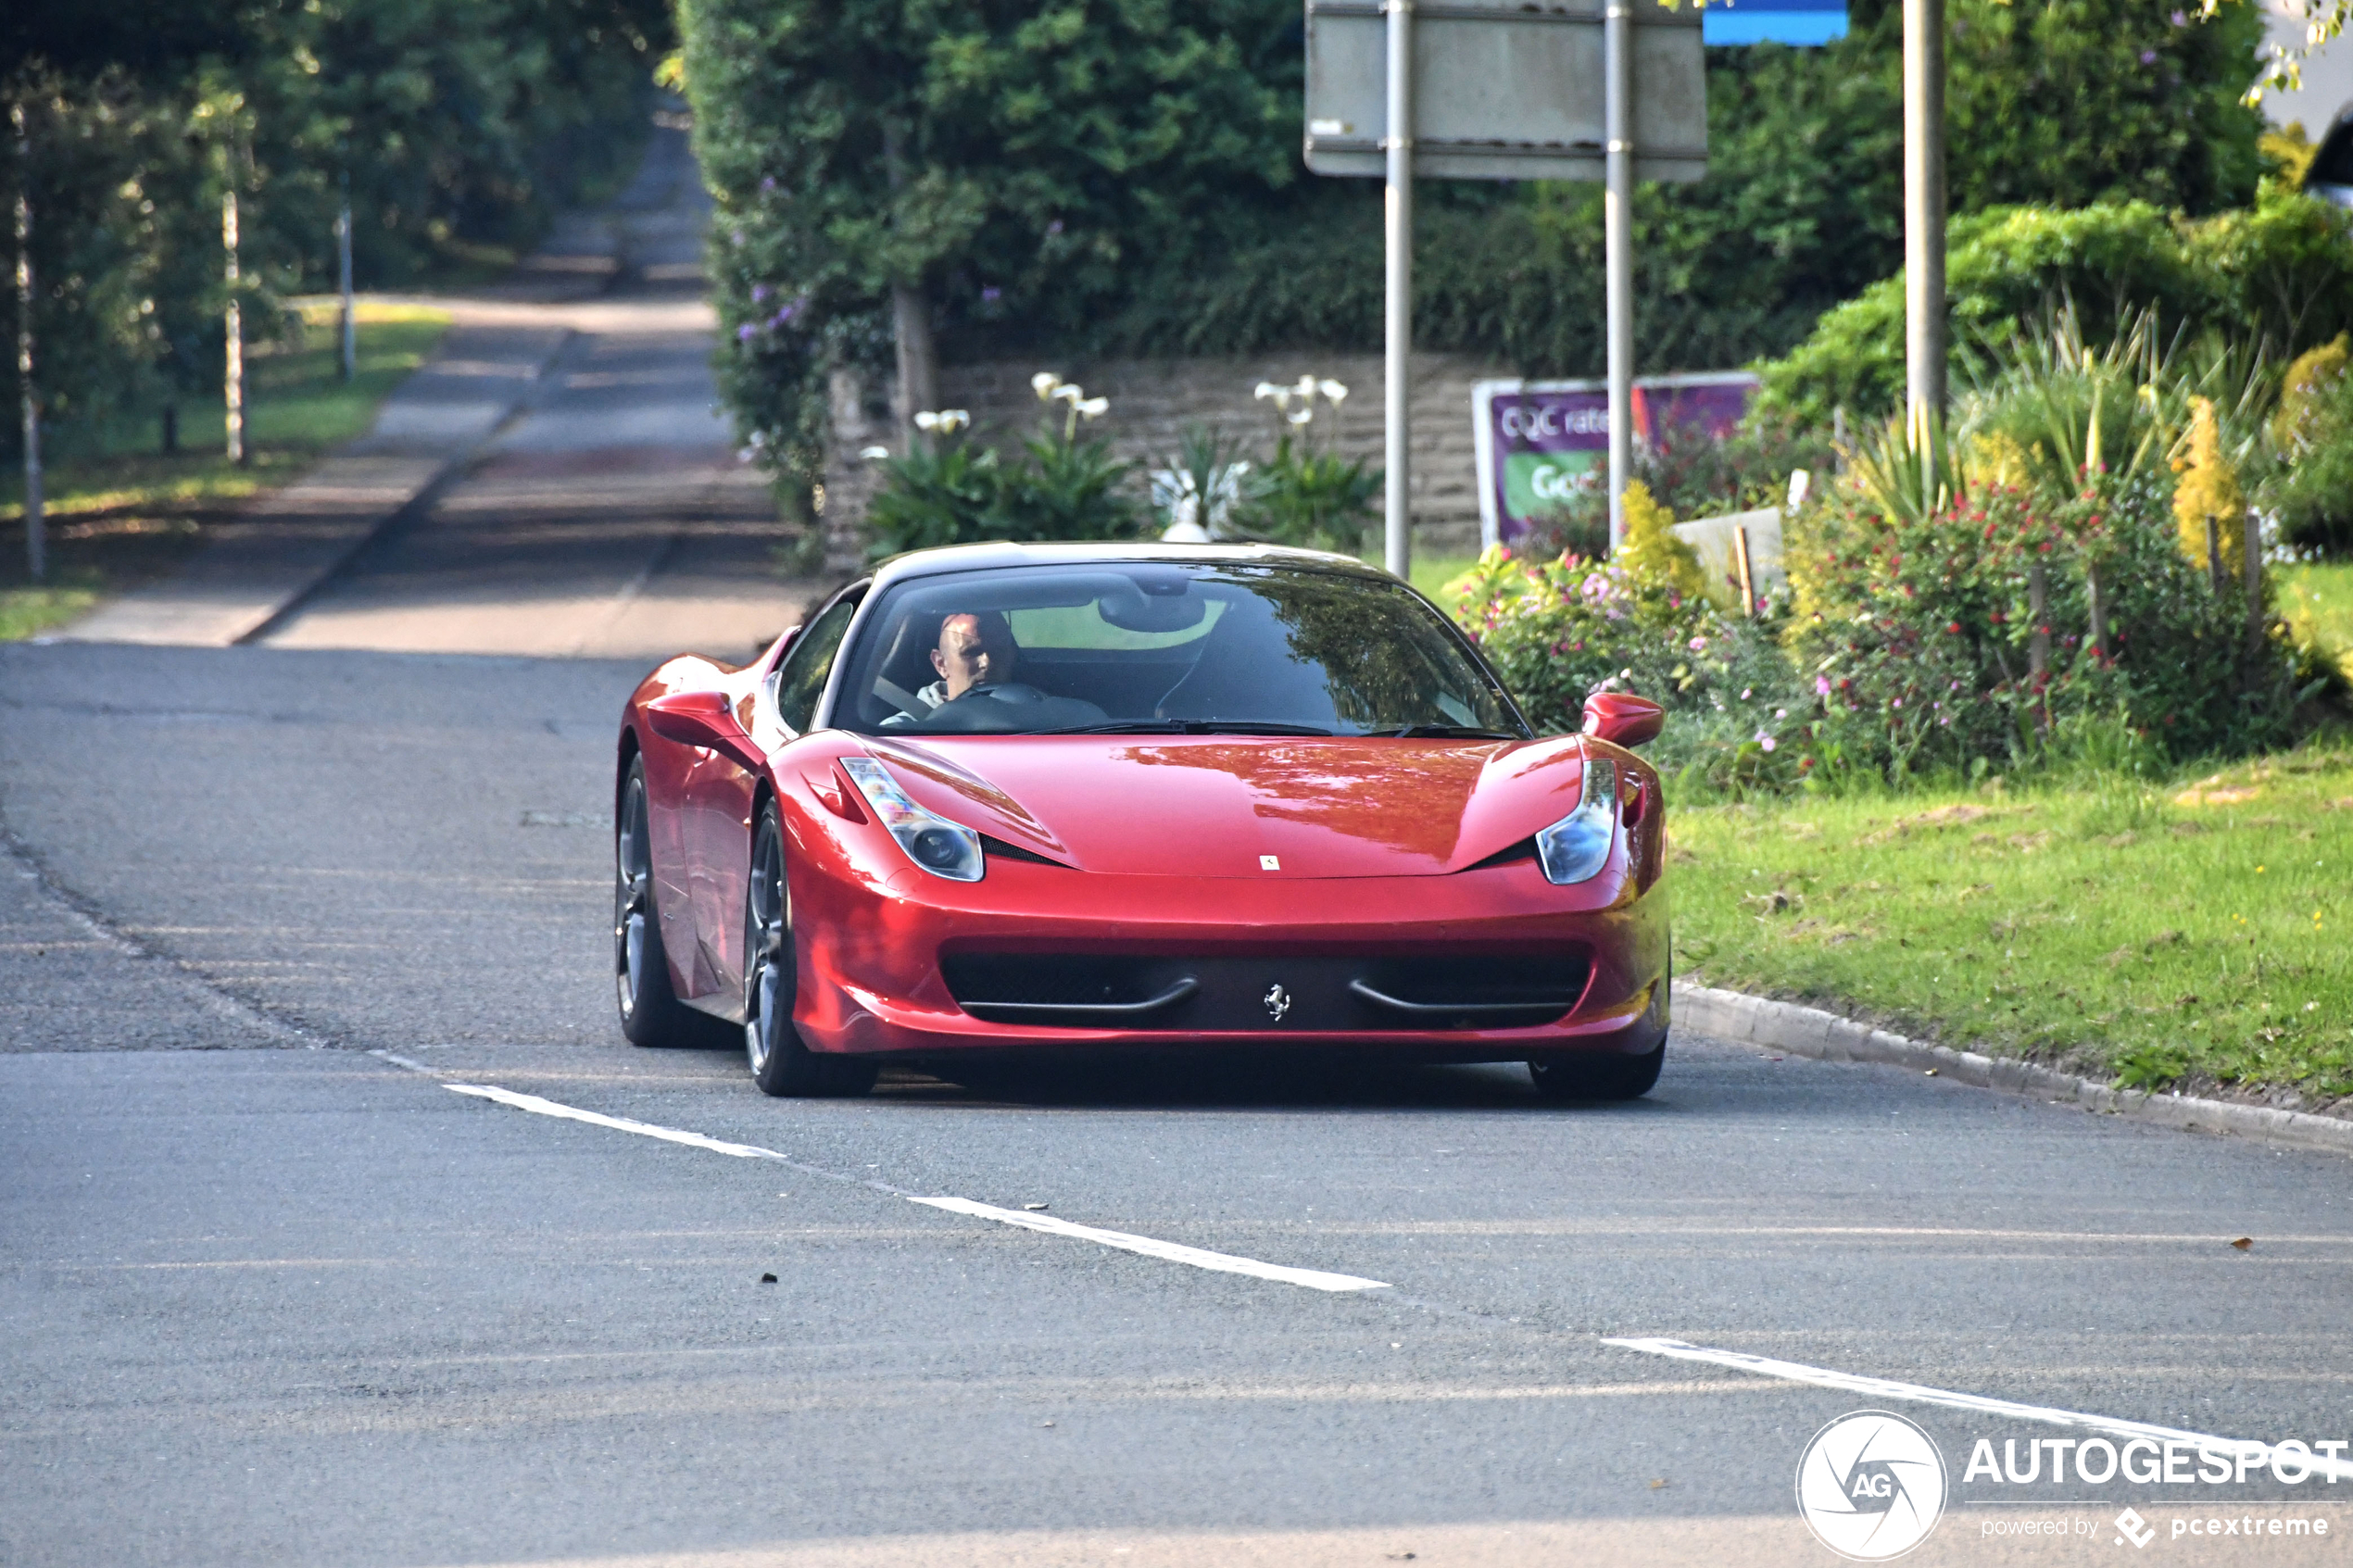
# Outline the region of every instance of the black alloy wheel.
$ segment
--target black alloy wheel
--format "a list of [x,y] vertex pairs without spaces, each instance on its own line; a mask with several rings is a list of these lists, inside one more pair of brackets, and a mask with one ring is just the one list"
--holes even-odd
[[847,1097],[865,1094],[875,1082],[877,1063],[861,1058],[812,1053],[801,1040],[791,1022],[797,993],[798,970],[780,825],[774,802],[762,806],[755,834],[747,897],[744,1041],[752,1076],[761,1091],[775,1097]]
[[622,789],[615,840],[614,948],[616,997],[623,1034],[639,1047],[693,1046],[711,1043],[715,1022],[684,1005],[674,994],[654,900],[643,759],[633,759]]

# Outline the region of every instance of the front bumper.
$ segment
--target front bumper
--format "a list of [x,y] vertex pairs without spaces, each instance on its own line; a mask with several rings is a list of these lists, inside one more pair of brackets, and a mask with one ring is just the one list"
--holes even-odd
[[[1173,1047],[1350,1047],[1432,1061],[1512,1060],[1565,1051],[1646,1053],[1664,1036],[1669,925],[1664,883],[1637,890],[1621,861],[1579,887],[1553,886],[1532,859],[1438,876],[1253,880],[1100,874],[993,858],[983,882],[951,884],[906,866],[882,872],[844,862],[796,866],[794,922],[801,966],[795,1022],[812,1051],[925,1056],[976,1051],[1164,1050]],[[1134,960],[1153,974],[1195,976],[1203,989],[1166,1016],[1126,1026],[1052,1022],[965,1010],[941,971],[961,953]],[[1498,1026],[1455,1012],[1410,1018],[1349,991],[1348,981],[1409,962],[1422,970],[1551,957],[1582,976],[1581,995],[1561,1015],[1530,1023],[1524,1009]],[[1289,1003],[1276,1019],[1263,1002],[1278,986]]]

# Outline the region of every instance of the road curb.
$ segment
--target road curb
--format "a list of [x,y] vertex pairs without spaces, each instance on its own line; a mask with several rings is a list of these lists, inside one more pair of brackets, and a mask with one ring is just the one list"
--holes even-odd
[[1883,1063],[1918,1070],[1997,1092],[2080,1106],[2091,1112],[2121,1116],[2176,1129],[2250,1138],[2288,1147],[2353,1155],[2353,1122],[2300,1111],[2128,1090],[2021,1060],[1994,1058],[1910,1039],[1819,1009],[1678,981],[1671,993],[1676,1023],[1699,1034],[1831,1061]]

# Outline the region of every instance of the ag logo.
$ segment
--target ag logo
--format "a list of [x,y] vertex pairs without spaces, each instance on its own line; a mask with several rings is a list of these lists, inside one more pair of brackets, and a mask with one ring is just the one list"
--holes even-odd
[[1798,1467],[1796,1491],[1799,1512],[1817,1538],[1837,1554],[1856,1562],[1883,1562],[1905,1554],[1925,1539],[1939,1520],[1946,1499],[1947,1474],[1940,1452],[1927,1434],[1912,1422],[1889,1412],[1866,1410],[1842,1417],[1821,1429],[1807,1446]]

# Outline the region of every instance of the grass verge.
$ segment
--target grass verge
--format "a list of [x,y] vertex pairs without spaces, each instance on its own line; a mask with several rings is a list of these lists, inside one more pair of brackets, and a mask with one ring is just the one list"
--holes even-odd
[[2353,969],[2346,942],[2353,919],[2353,752],[2340,739],[2163,787],[2122,778],[2017,795],[1996,790],[1683,809],[1672,820],[1678,974],[1702,983],[1817,1002],[1913,1035],[2039,1060],[2133,1087],[2171,1088],[2353,1112]]
[[248,361],[248,463],[232,466],[221,455],[226,420],[217,404],[182,406],[180,453],[162,456],[157,420],[109,429],[62,453],[44,473],[48,576],[37,585],[28,576],[21,473],[0,479],[0,640],[19,640],[70,621],[105,596],[167,574],[200,543],[206,527],[228,517],[247,496],[289,482],[329,448],[367,432],[384,398],[430,355],[449,322],[446,314],[427,307],[361,305],[357,377],[348,383],[340,379],[333,306],[305,308],[298,342],[257,345]]

